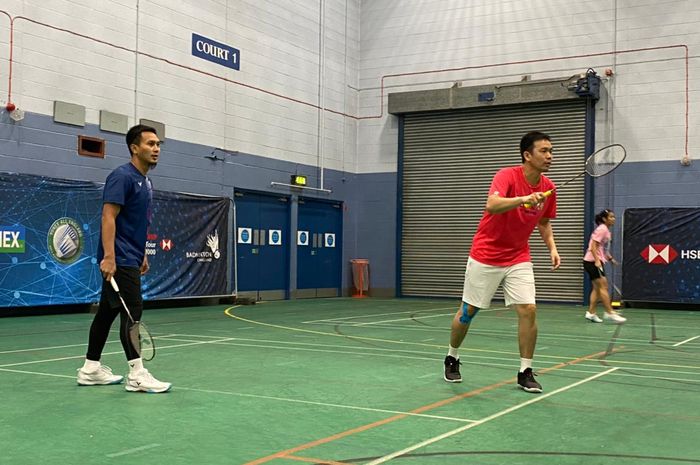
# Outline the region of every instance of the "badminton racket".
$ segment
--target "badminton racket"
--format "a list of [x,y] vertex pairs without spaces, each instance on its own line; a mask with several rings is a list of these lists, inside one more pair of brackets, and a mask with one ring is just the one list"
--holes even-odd
[[128,335],[132,345],[142,359],[142,360],[149,361],[155,357],[155,345],[152,337],[147,327],[143,322],[134,320],[125,302],[120,293],[119,288],[114,277],[111,277],[110,282],[111,286],[117,294],[122,305],[127,314],[130,321],[128,329]]
[[[626,157],[626,150],[621,144],[613,144],[603,147],[592,154],[586,159],[584,170],[565,182],[543,193],[545,197],[549,196],[556,190],[587,174],[594,178],[605,176],[610,173],[622,164]],[[527,203],[523,204],[526,208],[531,208],[532,204]]]

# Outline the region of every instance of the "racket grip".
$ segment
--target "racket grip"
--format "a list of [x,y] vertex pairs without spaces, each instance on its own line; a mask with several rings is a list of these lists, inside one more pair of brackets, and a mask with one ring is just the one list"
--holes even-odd
[[[544,197],[549,197],[553,192],[553,190],[547,190],[549,191],[545,191],[543,194]],[[523,206],[526,208],[532,208],[532,205],[528,203],[524,203]]]
[[110,279],[110,283],[115,292],[120,293],[119,288],[116,281],[113,276]]

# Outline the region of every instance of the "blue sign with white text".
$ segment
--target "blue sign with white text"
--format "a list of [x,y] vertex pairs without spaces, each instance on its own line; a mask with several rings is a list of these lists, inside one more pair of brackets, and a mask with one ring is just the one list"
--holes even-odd
[[240,70],[240,50],[194,33],[192,35],[192,55],[236,70]]

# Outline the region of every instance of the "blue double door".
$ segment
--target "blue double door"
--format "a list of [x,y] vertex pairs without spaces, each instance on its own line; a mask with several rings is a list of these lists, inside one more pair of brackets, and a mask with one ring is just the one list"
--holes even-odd
[[297,265],[297,282],[295,297],[300,298],[332,297],[341,296],[342,262],[342,222],[343,218],[342,203],[338,202],[327,202],[301,197],[298,202],[297,229],[296,235]]
[[290,248],[292,244],[290,232],[290,198],[283,196],[268,195],[244,191],[236,191],[234,196],[236,225],[235,232],[236,253],[235,260],[237,295],[241,297],[249,297],[258,300],[280,300],[289,297],[289,266]]

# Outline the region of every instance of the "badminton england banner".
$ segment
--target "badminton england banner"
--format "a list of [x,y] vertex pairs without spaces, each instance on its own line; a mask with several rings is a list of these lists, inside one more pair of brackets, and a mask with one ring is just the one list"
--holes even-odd
[[624,212],[623,269],[622,291],[623,300],[630,302],[658,302],[700,304],[700,208],[630,208]]
[[98,292],[102,281],[95,257],[99,236],[102,187],[93,183],[11,173],[0,173],[0,307],[14,307],[63,304],[88,303],[99,300]]
[[153,219],[149,229],[146,248],[151,271],[143,277],[143,298],[150,300],[173,297],[213,296],[231,294],[227,292],[228,240],[228,217],[230,201],[227,197],[214,197],[158,191],[154,191],[152,215]]
[[[69,304],[87,304],[99,301],[102,279],[96,259],[102,206],[102,184],[21,174],[0,172],[0,307],[18,307]],[[154,191],[153,218],[146,247],[151,269],[143,278],[144,298],[152,300],[164,298],[227,294],[228,232],[229,198],[207,197]]]

